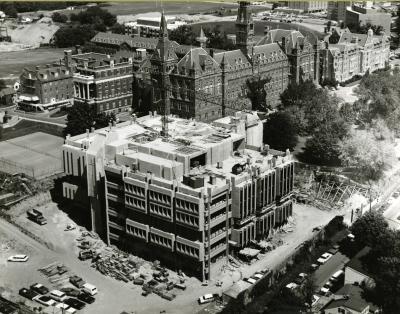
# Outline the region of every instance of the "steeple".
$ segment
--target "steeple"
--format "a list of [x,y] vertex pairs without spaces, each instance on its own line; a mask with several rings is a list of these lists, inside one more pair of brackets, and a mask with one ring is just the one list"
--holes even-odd
[[203,30],[201,26],[200,34],[196,39],[197,43],[198,41],[200,45],[200,47],[204,48],[206,47],[206,43],[208,39],[205,35]]
[[255,43],[254,32],[254,24],[250,9],[250,1],[240,1],[239,6],[237,18],[235,23],[236,31],[236,44],[238,48],[242,50],[245,55],[248,56],[252,53],[252,49]]
[[159,37],[162,38],[168,38],[168,33],[167,22],[163,11],[161,17],[160,28]]

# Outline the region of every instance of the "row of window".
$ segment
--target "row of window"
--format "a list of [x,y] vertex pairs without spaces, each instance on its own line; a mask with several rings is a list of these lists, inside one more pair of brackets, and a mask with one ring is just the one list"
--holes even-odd
[[110,102],[108,102],[104,104],[100,104],[99,107],[100,112],[110,110],[116,109],[120,107],[122,107],[129,106],[131,102],[130,103],[130,99],[126,98],[125,99],[121,99]]
[[191,246],[186,245],[179,242],[176,242],[176,251],[180,253],[194,257],[199,258],[199,249],[191,247]]
[[127,224],[126,226],[127,232],[128,233],[133,236],[146,240],[147,240],[147,231]]
[[150,241],[159,245],[172,249],[172,240],[161,236],[156,234],[150,233]]
[[150,203],[149,206],[150,213],[165,218],[171,219],[172,213],[172,209],[167,207]]
[[137,209],[144,211],[146,211],[146,204],[144,200],[138,199],[134,197],[129,196],[125,196],[125,200],[126,204],[130,205],[131,206],[136,208]]
[[192,216],[188,214],[185,214],[181,212],[176,212],[176,221],[179,223],[181,223],[195,227],[199,227],[199,218],[197,217]]
[[189,202],[181,199],[176,198],[175,200],[176,208],[179,209],[192,212],[196,214],[200,213],[199,212],[199,205],[194,203]]
[[145,197],[145,188],[140,187],[125,183],[125,190],[129,192],[130,193],[134,194],[138,196]]
[[171,196],[163,194],[153,191],[150,190],[149,193],[149,198],[152,202],[153,201],[169,205],[171,205]]

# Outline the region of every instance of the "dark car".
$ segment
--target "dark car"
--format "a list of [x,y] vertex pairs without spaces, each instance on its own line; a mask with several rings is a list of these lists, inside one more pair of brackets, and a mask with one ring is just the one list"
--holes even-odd
[[95,298],[87,293],[81,292],[78,296],[77,298],[81,301],[85,302],[86,303],[91,304],[95,302]]
[[38,293],[30,289],[25,288],[21,288],[19,291],[19,295],[20,295],[26,298],[31,300],[38,295]]
[[70,283],[72,284],[79,289],[82,288],[85,283],[85,282],[81,277],[77,276],[71,276],[69,279]]
[[65,288],[61,288],[60,291],[64,292],[67,296],[77,297],[80,293],[80,291],[76,289],[69,287],[63,287]]
[[64,302],[66,304],[75,309],[80,310],[84,308],[86,304],[83,302],[77,299],[73,298],[68,298],[62,302]]
[[38,283],[36,283],[32,285],[31,284],[30,289],[33,291],[37,292],[39,294],[44,295],[48,293],[49,291],[49,289],[43,285]]

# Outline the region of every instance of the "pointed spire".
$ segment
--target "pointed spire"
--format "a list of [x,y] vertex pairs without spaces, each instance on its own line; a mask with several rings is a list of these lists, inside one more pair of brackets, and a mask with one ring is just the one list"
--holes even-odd
[[200,36],[198,37],[202,38],[205,38],[205,35],[202,27],[201,25]]
[[168,38],[168,32],[166,19],[164,13],[164,11],[162,11],[160,26],[160,37]]
[[206,47],[206,43],[208,39],[205,35],[203,30],[201,26],[200,34],[196,39],[197,43],[198,41],[200,45],[200,47],[204,48]]

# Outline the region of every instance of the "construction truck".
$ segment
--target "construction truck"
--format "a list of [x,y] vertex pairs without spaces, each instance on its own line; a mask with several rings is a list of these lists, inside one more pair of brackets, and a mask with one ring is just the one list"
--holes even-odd
[[39,224],[39,225],[43,225],[47,224],[47,220],[40,211],[39,211],[35,209],[31,209],[27,211],[27,215],[28,219],[29,219]]

